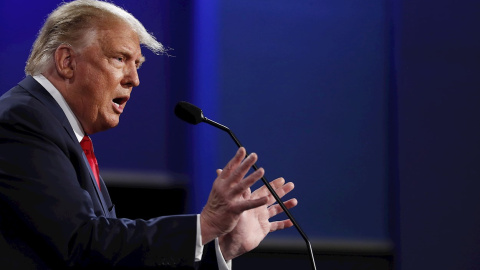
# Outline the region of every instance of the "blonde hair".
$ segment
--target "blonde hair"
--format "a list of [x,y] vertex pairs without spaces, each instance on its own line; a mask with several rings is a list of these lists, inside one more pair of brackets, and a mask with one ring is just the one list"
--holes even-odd
[[111,3],[98,0],[77,0],[67,3],[63,3],[52,12],[48,17],[40,31],[34,43],[29,57],[26,64],[25,71],[26,75],[37,75],[43,72],[52,63],[55,50],[62,44],[68,44],[72,46],[80,46],[84,41],[88,30],[95,30],[104,19],[119,19],[128,24],[138,36],[141,44],[145,46],[153,52],[157,54],[164,53],[165,49],[162,44],[158,42],[152,34],[148,33],[142,24],[132,15],[125,10]]

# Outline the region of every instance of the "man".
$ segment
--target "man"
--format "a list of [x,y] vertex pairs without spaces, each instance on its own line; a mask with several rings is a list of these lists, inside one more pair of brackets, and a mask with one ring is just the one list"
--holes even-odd
[[[27,77],[0,98],[0,264],[3,269],[56,269],[68,267],[158,267],[173,268],[228,269],[232,259],[254,248],[269,232],[292,226],[288,219],[269,223],[269,219],[282,211],[264,187],[250,193],[250,186],[264,175],[263,168],[247,175],[248,170],[258,159],[253,153],[245,158],[245,149],[241,148],[223,170],[218,170],[207,204],[199,215],[159,217],[145,221],[117,218],[105,184],[96,173],[95,163],[86,156],[82,146],[89,143],[88,135],[115,127],[134,87],[139,85],[137,70],[144,60],[140,47],[141,43],[155,52],[162,52],[162,47],[132,15],[110,3],[93,0],[79,0],[63,4],[50,14],[34,44],[26,68]],[[294,186],[280,178],[271,182],[281,197],[291,191]],[[296,205],[296,199],[284,203],[290,208]]]

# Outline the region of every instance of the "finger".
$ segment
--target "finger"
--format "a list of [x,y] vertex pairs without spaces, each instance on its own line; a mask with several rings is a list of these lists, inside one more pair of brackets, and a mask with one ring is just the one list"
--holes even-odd
[[245,176],[253,165],[254,165],[258,158],[258,156],[254,153],[252,153],[242,161],[242,162],[233,172],[230,177],[232,177],[231,182],[233,184],[240,182]]
[[249,188],[247,188],[244,192],[242,196],[244,199],[250,199],[251,197],[251,189]]
[[255,199],[242,201],[237,204],[234,210],[235,212],[239,214],[245,211],[256,208],[261,206],[265,206],[267,204],[268,200],[268,198],[267,197],[263,197],[261,198]]
[[270,223],[270,232],[274,232],[275,231],[280,230],[294,226],[293,225],[293,223],[289,220],[281,220],[283,221],[278,221]]
[[[245,192],[245,190],[249,189],[252,185],[263,177],[264,173],[264,169],[260,168],[249,175],[232,188],[232,195],[236,195],[241,194]],[[259,199],[259,196],[255,197]]]
[[238,165],[242,163],[242,161],[245,157],[246,153],[246,151],[244,147],[240,147],[237,151],[235,155],[227,164],[224,168],[221,173],[223,178],[224,177],[227,178],[238,166]]
[[[275,192],[278,195],[279,199],[283,197],[294,189],[294,184],[291,182],[287,183],[282,186],[284,179],[282,178],[278,178],[270,183]],[[269,201],[269,205],[270,205],[276,202],[275,198],[270,193],[266,186],[262,186],[262,187],[256,190],[252,196],[252,198],[269,195],[270,196]]]
[[[270,206],[268,209],[269,214],[269,218],[271,218],[277,215],[278,214],[283,212],[283,211],[282,207],[278,204],[277,204]],[[294,198],[284,202],[284,204],[288,210],[298,205],[298,201]]]
[[[252,196],[257,197],[261,197],[269,195],[270,193],[266,185],[263,185],[263,186],[259,188],[252,193]],[[279,188],[285,183],[285,179],[280,177],[270,182],[271,187],[275,190],[278,188]]]
[[[294,184],[291,182],[290,182],[286,184],[276,189],[275,188],[275,193],[277,193],[278,197],[281,198],[282,198],[287,194],[294,189]],[[269,204],[272,204],[276,202],[275,197],[274,199],[273,195],[270,195],[269,202]]]

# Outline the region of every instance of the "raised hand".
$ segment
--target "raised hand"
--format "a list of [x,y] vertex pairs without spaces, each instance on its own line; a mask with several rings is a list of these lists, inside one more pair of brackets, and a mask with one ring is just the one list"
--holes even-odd
[[[219,238],[220,247],[225,260],[230,260],[255,248],[265,237],[268,233],[290,227],[294,224],[288,219],[284,220],[270,222],[269,219],[275,216],[283,211],[279,204],[274,204],[275,200],[266,187],[263,186],[252,193],[248,190],[243,194],[244,198],[252,200],[268,196],[268,201],[265,205],[252,209],[246,211],[241,214],[236,226],[231,232]],[[280,198],[291,191],[294,187],[293,182],[285,183],[284,178],[279,178],[269,183],[276,192]],[[289,209],[297,205],[297,199],[290,199],[283,204]],[[220,169],[217,173],[221,173]]]
[[250,191],[250,187],[263,176],[264,170],[260,169],[246,176],[250,168],[257,161],[257,155],[254,153],[245,158],[246,153],[245,149],[241,147],[223,170],[219,171],[218,176],[214,182],[206,205],[200,215],[200,219],[202,240],[202,244],[207,243],[216,238],[228,234],[236,227],[244,212],[261,206],[265,207],[270,200],[269,196],[265,192],[256,194],[255,196],[251,196]]

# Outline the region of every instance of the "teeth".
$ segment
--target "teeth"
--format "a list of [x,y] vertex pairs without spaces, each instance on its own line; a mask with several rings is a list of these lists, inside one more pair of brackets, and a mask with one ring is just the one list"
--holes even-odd
[[118,103],[114,102],[113,103],[118,107],[120,107],[120,105]]

